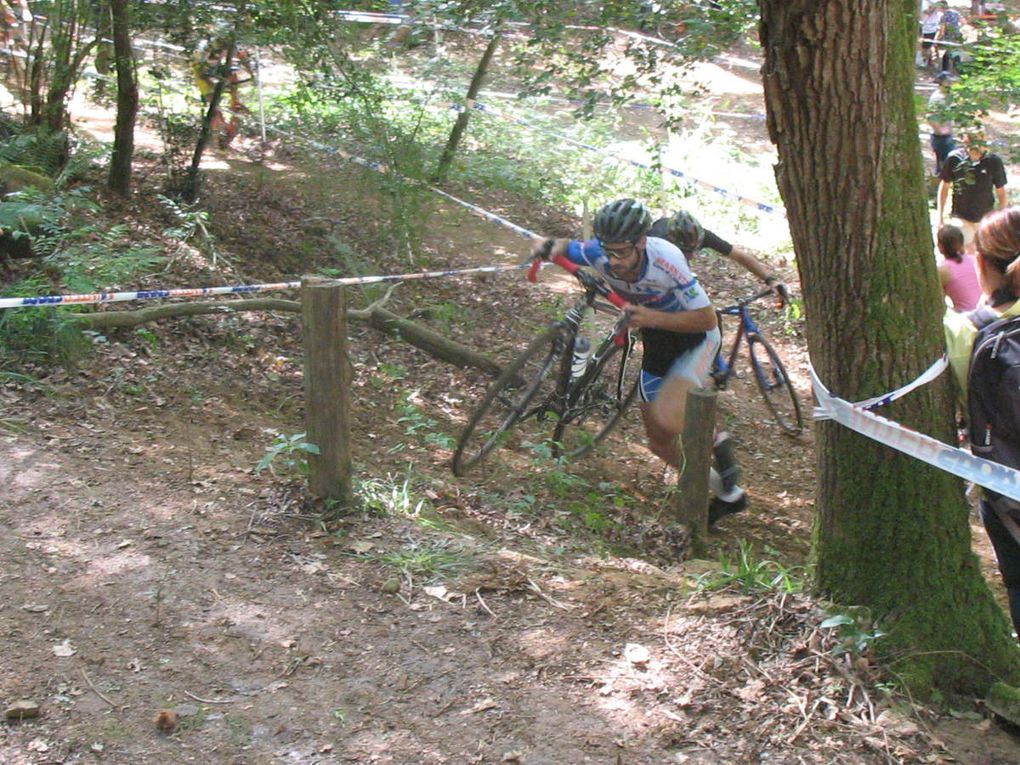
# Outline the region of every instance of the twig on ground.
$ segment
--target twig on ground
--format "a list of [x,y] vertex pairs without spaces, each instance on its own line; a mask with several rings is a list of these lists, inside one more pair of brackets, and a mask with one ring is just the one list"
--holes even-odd
[[564,610],[571,610],[572,606],[567,605],[559,602],[543,592],[531,578],[527,578],[527,581],[531,590],[540,597],[554,607]]
[[93,683],[83,668],[81,670],[81,674],[92,691],[104,701],[112,707],[117,709],[117,705],[101,692],[98,689]]
[[495,619],[498,619],[498,617],[488,606],[482,597],[479,589],[475,589],[475,595],[479,603],[484,610],[491,616]]
[[206,704],[227,704],[234,703],[237,699],[208,699],[200,697],[184,689],[183,693],[193,700]]

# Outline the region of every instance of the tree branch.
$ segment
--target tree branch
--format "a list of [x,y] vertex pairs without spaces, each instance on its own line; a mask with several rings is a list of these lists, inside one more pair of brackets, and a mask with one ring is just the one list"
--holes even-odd
[[[349,320],[369,323],[373,328],[401,339],[419,348],[434,357],[461,367],[475,367],[496,377],[502,370],[502,365],[488,356],[412,321],[403,318],[381,307],[389,296],[389,291],[386,296],[365,309],[348,311]],[[253,311],[278,311],[301,313],[300,301],[268,298],[255,298],[214,302],[165,304],[132,311],[113,311],[73,315],[71,319],[84,327],[97,330],[128,329],[150,322],[168,318]]]

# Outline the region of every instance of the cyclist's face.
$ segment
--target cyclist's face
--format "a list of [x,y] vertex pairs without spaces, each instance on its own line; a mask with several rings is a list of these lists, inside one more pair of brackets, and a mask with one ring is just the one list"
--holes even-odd
[[636,275],[640,267],[641,261],[640,254],[644,241],[644,237],[636,242],[605,243],[601,246],[609,261],[611,273],[618,278],[627,278]]

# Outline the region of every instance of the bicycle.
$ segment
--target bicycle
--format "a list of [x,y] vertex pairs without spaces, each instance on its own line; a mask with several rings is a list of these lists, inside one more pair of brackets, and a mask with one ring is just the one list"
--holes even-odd
[[739,320],[737,331],[727,356],[723,357],[722,349],[717,355],[711,373],[716,390],[724,390],[730,380],[737,376],[736,365],[737,355],[743,340],[747,338],[748,354],[758,388],[768,408],[777,422],[786,434],[793,436],[799,435],[804,430],[800,402],[782,362],[751,316],[748,307],[752,303],[773,293],[771,289],[766,289],[752,296],[739,300],[734,304],[717,310],[720,320],[724,316],[736,316]]
[[[627,327],[627,315],[621,313],[615,323],[593,349],[579,333],[585,317],[596,312],[618,313],[628,302],[592,273],[581,268],[564,257],[554,257],[552,261],[573,275],[585,290],[570,309],[531,341],[526,350],[503,371],[489,389],[460,436],[452,462],[453,474],[461,476],[496,448],[509,442],[512,430],[526,420],[552,425],[551,448],[553,457],[575,459],[587,453],[613,429],[636,396],[641,369],[641,363],[634,338]],[[534,283],[543,258],[535,257],[526,277]]]

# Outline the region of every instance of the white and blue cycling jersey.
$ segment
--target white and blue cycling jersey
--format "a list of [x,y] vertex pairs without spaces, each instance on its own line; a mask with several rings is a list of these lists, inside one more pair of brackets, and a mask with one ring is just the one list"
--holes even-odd
[[572,262],[592,267],[624,298],[652,309],[668,312],[694,310],[710,306],[711,302],[692,272],[684,254],[668,241],[649,236],[646,240],[645,257],[642,271],[637,280],[633,282],[624,281],[613,276],[608,259],[597,240],[571,241],[567,249],[567,256]]
[[[646,240],[645,256],[641,272],[635,281],[629,282],[613,276],[608,259],[597,240],[569,242],[566,256],[573,262],[593,268],[624,298],[652,309],[667,312],[695,310],[711,306],[710,300],[691,271],[685,255],[669,241],[649,236]],[[685,377],[701,387],[708,384],[711,365],[720,345],[719,329],[695,333],[680,333],[660,329],[644,328],[640,332],[644,349],[640,387],[640,399],[646,402],[654,400],[664,377]]]

